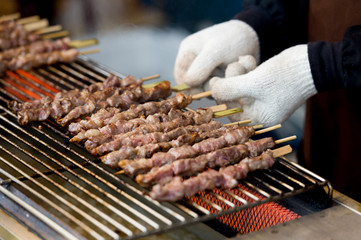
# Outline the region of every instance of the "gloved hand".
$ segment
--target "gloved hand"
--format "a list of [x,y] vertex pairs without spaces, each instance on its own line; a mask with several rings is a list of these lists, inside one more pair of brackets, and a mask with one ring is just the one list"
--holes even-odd
[[[239,56],[238,61],[228,64],[228,65],[225,71],[221,72],[221,71],[217,69],[217,76],[223,78],[227,78],[235,76],[244,74],[256,68],[257,65],[256,60],[253,56],[249,55],[245,55],[247,56]],[[195,88],[197,89],[201,89],[204,91],[210,91],[210,86],[209,81],[204,82],[204,83],[202,88]],[[223,102],[219,101],[216,102],[219,104],[223,104]],[[228,109],[233,108],[235,108],[229,106]],[[227,103],[228,106],[231,103]],[[197,93],[202,92],[201,90]]]
[[258,62],[260,49],[257,33],[247,24],[238,20],[231,20],[226,22],[218,24],[200,31],[187,37],[181,42],[175,64],[174,74],[176,82],[179,84],[185,83],[192,87],[201,86],[205,81],[209,79],[212,74],[217,67],[225,68],[230,63],[236,61],[239,56],[246,55],[252,55]]
[[265,126],[271,126],[283,122],[299,107],[310,97],[317,93],[313,80],[308,59],[307,45],[298,45],[287,49],[263,63],[254,70],[246,74],[224,79],[214,78],[210,81],[212,96],[218,101],[232,101],[237,100],[239,105],[243,110],[238,119],[232,119],[237,121],[242,120],[251,119],[253,124],[262,124]]

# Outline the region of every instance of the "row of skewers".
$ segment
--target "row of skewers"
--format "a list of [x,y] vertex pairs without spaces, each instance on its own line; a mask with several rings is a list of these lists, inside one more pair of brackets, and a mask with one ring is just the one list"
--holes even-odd
[[[59,62],[72,62],[80,54],[84,54],[97,52],[97,50],[81,52],[76,48],[80,46],[82,47],[92,45],[97,43],[97,40],[77,41],[72,41],[66,36],[69,32],[65,31],[60,31],[62,26],[48,26],[48,21],[45,19],[41,19],[37,16],[20,19],[16,19],[20,16],[16,13],[15,15],[3,16],[0,20],[0,77],[8,70],[12,71],[18,69],[29,70],[32,68],[44,65],[50,65]],[[50,39],[52,38],[57,38],[57,40]]]
[[49,97],[22,103],[10,101],[7,106],[17,113],[19,123],[25,125],[32,121],[41,121],[51,118],[63,127],[67,127],[72,136],[70,141],[82,144],[92,154],[100,158],[103,163],[115,169],[122,169],[120,173],[134,177],[138,184],[150,189],[150,197],[158,200],[176,201],[186,196],[191,196],[200,191],[220,186],[227,187],[234,187],[239,179],[245,178],[247,172],[272,166],[275,157],[291,152],[289,148],[276,155],[269,149],[282,142],[290,139],[275,141],[271,138],[265,138],[255,141],[249,140],[253,136],[280,127],[279,125],[272,128],[255,131],[262,126],[241,126],[240,123],[224,126],[219,122],[212,119],[220,112],[214,108],[200,108],[195,111],[191,110],[183,111],[195,98],[180,92],[174,93],[168,81],[162,81],[155,84],[144,84],[144,80],[128,76],[122,79],[111,74],[104,82],[91,85],[81,90],[73,90],[57,93],[53,98]]

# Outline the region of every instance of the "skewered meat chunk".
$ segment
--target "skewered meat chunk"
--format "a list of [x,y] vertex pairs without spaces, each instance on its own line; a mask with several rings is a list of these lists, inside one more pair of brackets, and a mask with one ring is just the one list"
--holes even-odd
[[168,183],[164,185],[158,184],[153,187],[149,195],[154,199],[161,201],[176,201],[181,199],[186,196],[190,197],[196,194],[197,192],[205,190],[211,190],[217,187],[233,188],[238,185],[238,180],[245,179],[248,173],[260,169],[266,169],[272,166],[275,161],[272,151],[267,150],[259,156],[252,158],[246,158],[242,160],[237,164],[222,168],[218,171],[210,169],[201,173],[194,177],[184,180],[180,176],[175,177]]
[[146,174],[137,176],[136,181],[141,185],[147,187],[158,183],[162,184],[170,181],[175,176],[179,175],[186,176],[190,176],[202,171],[208,167],[209,168],[221,167],[238,162],[245,157],[254,157],[261,153],[267,149],[272,148],[275,144],[272,138],[264,138],[259,140],[246,142],[246,143],[220,149],[207,154],[201,155],[195,158],[182,159],[161,167],[154,167],[151,171]]

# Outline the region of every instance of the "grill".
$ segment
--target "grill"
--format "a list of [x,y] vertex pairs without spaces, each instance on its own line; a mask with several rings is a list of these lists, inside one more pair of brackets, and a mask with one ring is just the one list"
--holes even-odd
[[[147,190],[141,187],[130,178],[122,175],[114,175],[115,171],[102,164],[100,160],[90,155],[82,146],[68,142],[70,136],[66,129],[49,120],[39,123],[32,123],[27,126],[21,126],[17,123],[16,115],[7,108],[7,100],[25,101],[53,95],[59,91],[85,87],[90,84],[104,80],[111,72],[117,75],[121,75],[81,55],[74,63],[60,64],[34,69],[28,72],[20,70],[8,73],[0,82],[0,177],[0,206],[8,213],[43,238],[92,239],[133,239],[163,232],[197,223],[216,219],[225,224],[239,222],[232,228],[239,232],[249,232],[300,216],[277,204],[275,201],[289,198],[314,189],[325,188],[329,198],[332,194],[332,188],[328,181],[284,158],[279,158],[272,168],[252,173],[234,189],[219,189],[201,192],[191,198],[186,198],[176,203],[158,202],[146,195]],[[250,217],[260,219],[268,214],[270,221],[252,225]],[[241,222],[242,216],[246,216],[247,221]]]

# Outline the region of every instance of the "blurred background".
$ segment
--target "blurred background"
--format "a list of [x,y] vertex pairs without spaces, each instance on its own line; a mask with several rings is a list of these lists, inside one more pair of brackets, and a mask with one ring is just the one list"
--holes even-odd
[[[172,85],[176,85],[173,76],[174,63],[180,42],[188,35],[211,25],[231,19],[235,15],[242,9],[243,0],[189,0],[185,1],[177,0],[48,0],[44,1],[38,0],[0,0],[0,15],[20,12],[22,17],[38,15],[42,18],[47,18],[51,25],[61,24],[64,29],[69,31],[72,40],[78,39],[82,40],[96,37],[99,41],[99,53],[89,55],[88,57],[99,63],[125,75],[133,75],[137,77],[143,77],[160,73],[162,79],[171,81]],[[273,132],[275,139],[292,135],[297,135],[298,139],[292,142],[292,147],[296,150],[302,137],[302,130],[304,113],[303,106],[285,123],[281,129]],[[216,104],[212,99],[203,99],[192,103],[191,108],[211,106]],[[227,123],[228,119],[222,117],[221,122]],[[295,156],[290,156],[295,160]]]

